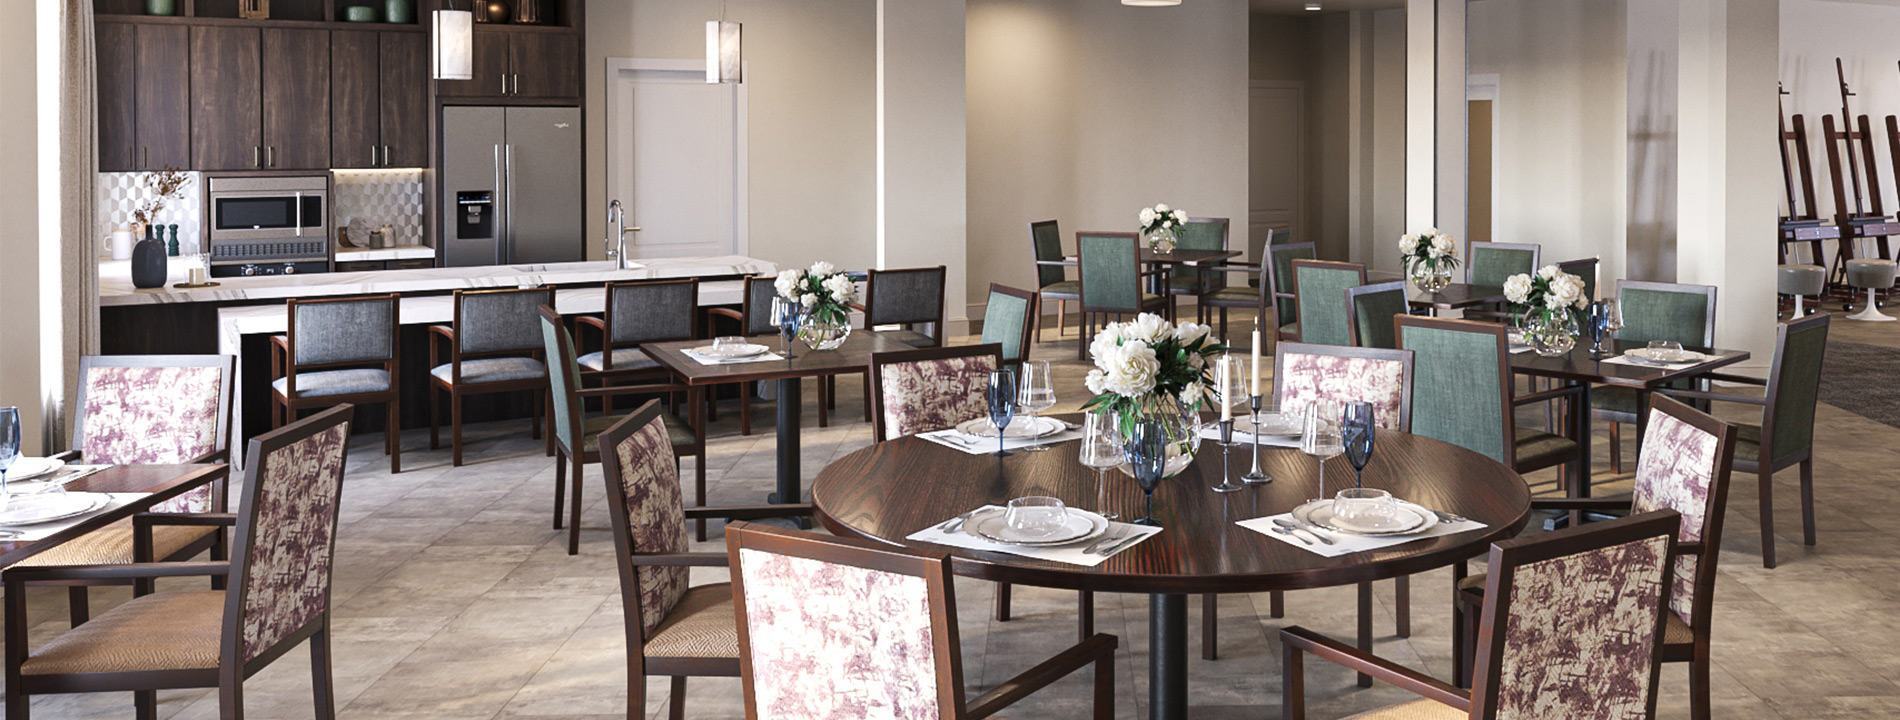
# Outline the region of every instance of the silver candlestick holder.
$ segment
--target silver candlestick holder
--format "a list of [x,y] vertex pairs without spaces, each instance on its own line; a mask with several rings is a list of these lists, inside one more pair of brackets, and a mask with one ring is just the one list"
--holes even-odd
[[1242,481],[1247,484],[1265,484],[1270,483],[1274,480],[1262,470],[1260,463],[1259,440],[1259,428],[1258,421],[1263,402],[1262,396],[1255,394],[1250,397],[1250,418],[1253,425],[1254,442],[1251,443],[1252,453],[1252,464],[1250,472],[1243,476]]
[[1241,491],[1243,487],[1232,482],[1230,462],[1234,421],[1230,418],[1217,421],[1220,432],[1220,440],[1223,450],[1223,474],[1221,482],[1210,489],[1218,493],[1228,493]]

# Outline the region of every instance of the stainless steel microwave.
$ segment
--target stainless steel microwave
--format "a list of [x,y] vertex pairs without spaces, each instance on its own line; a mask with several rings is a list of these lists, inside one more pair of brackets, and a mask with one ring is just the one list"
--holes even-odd
[[328,240],[328,178],[323,175],[289,177],[215,177],[208,179],[209,235],[213,246],[225,243],[257,240],[282,241],[290,239]]

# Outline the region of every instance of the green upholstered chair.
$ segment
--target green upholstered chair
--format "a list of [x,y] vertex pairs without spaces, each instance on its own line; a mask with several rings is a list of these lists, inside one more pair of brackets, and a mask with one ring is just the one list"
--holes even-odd
[[[1620,280],[1617,284],[1617,293],[1623,326],[1617,333],[1617,340],[1639,343],[1661,340],[1676,341],[1689,348],[1708,348],[1713,346],[1717,292],[1714,286]],[[1638,422],[1642,404],[1648,400],[1637,390],[1624,387],[1600,387],[1594,389],[1591,399],[1593,419],[1608,422],[1612,471],[1622,473],[1621,424]],[[1676,384],[1682,388],[1694,386],[1695,380]]]
[[1141,271],[1139,238],[1135,232],[1077,232],[1081,304],[1083,333],[1077,349],[1077,360],[1084,359],[1097,322],[1104,315],[1128,316],[1144,312],[1163,311],[1171,321],[1174,315],[1172,302],[1166,297],[1145,292],[1143,286],[1147,277],[1166,274],[1166,270]]
[[1061,248],[1061,237],[1057,221],[1050,220],[1029,223],[1037,280],[1038,294],[1043,301],[1055,300],[1058,304],[1058,341],[1063,334],[1067,301],[1080,301],[1079,281],[1066,280],[1064,267],[1074,264],[1066,260]]
[[1264,269],[1267,279],[1268,295],[1272,300],[1270,327],[1275,328],[1277,340],[1298,340],[1298,308],[1295,301],[1292,262],[1297,259],[1317,259],[1315,244],[1309,242],[1268,245],[1269,262]]
[[1035,292],[991,283],[983,322],[980,344],[1000,344],[1003,362],[1007,365],[1019,365],[1028,359],[1038,317],[1038,298]]
[[1690,390],[1665,389],[1658,392],[1673,396],[1749,404],[1763,407],[1761,425],[1737,424],[1738,438],[1734,461],[1735,470],[1758,475],[1764,567],[1774,568],[1775,558],[1772,504],[1772,475],[1780,470],[1799,465],[1805,545],[1816,544],[1813,496],[1813,430],[1819,382],[1831,316],[1825,312],[1779,325],[1773,361],[1767,380],[1716,373],[1706,375],[1709,379],[1766,386],[1764,397],[1741,396]]
[[[1466,258],[1466,283],[1476,286],[1502,286],[1511,275],[1533,273],[1541,267],[1541,246],[1536,244],[1517,244],[1486,242],[1469,242]],[[1505,304],[1486,304],[1466,308],[1463,315],[1468,318],[1484,317],[1509,320],[1518,314]]]
[[1344,297],[1345,289],[1365,284],[1365,268],[1363,264],[1332,261],[1297,259],[1292,261],[1294,296],[1299,318],[1296,335],[1301,343],[1329,345],[1353,345]]
[[1415,351],[1411,432],[1461,446],[1503,463],[1521,474],[1564,464],[1573,489],[1581,475],[1579,447],[1573,440],[1546,432],[1516,426],[1514,412],[1517,407],[1565,399],[1579,403],[1583,387],[1567,387],[1514,397],[1514,384],[1507,351],[1506,326],[1495,323],[1407,315],[1396,318],[1399,347]]
[[[1228,246],[1229,222],[1228,218],[1191,218],[1177,230],[1177,250],[1226,250]],[[1226,282],[1225,274],[1210,267],[1177,265],[1171,268],[1165,291],[1170,296],[1199,296],[1216,290]]]
[[1351,342],[1358,347],[1392,349],[1398,346],[1392,317],[1408,314],[1409,307],[1405,280],[1356,286],[1345,290]]

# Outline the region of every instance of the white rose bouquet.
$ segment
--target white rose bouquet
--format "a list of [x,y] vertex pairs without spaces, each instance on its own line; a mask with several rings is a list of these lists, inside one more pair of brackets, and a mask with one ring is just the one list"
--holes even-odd
[[1154,314],[1142,313],[1134,321],[1109,324],[1092,341],[1090,351],[1095,367],[1086,376],[1087,387],[1097,395],[1083,406],[1086,411],[1107,412],[1132,411],[1143,401],[1152,397],[1174,397],[1187,407],[1197,406],[1208,393],[1207,359],[1227,350],[1209,333],[1209,326],[1186,322],[1175,325]]
[[1144,208],[1138,215],[1140,232],[1144,234],[1154,234],[1163,230],[1176,231],[1188,221],[1189,216],[1183,211],[1177,208],[1170,208],[1165,202],[1149,208]]
[[780,272],[775,281],[775,288],[780,297],[800,303],[804,309],[806,316],[822,321],[843,324],[848,322],[850,307],[857,299],[857,289],[855,283],[830,263],[819,260],[807,269],[788,269]]
[[1556,265],[1546,265],[1533,274],[1517,274],[1508,278],[1503,287],[1507,299],[1529,315],[1549,323],[1561,323],[1566,320],[1582,321],[1584,310],[1590,306],[1591,299],[1585,292],[1585,284],[1581,278],[1561,271]]
[[1435,228],[1420,233],[1403,235],[1400,240],[1401,262],[1405,267],[1412,267],[1416,264],[1421,264],[1428,269],[1436,270],[1442,267],[1447,270],[1455,269],[1459,262],[1457,242],[1454,237]]

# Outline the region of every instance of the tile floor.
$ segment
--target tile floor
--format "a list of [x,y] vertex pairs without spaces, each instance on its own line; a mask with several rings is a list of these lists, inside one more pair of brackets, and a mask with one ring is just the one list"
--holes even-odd
[[[378,436],[357,438],[347,479],[334,592],[336,677],[340,717],[353,719],[622,718],[627,709],[620,599],[596,466],[588,467],[582,553],[564,554],[564,532],[550,529],[553,467],[519,421],[473,428],[467,466],[450,470],[446,451],[427,452],[421,431],[406,435],[406,473],[390,476]],[[1794,472],[1776,478],[1780,569],[1761,569],[1754,478],[1736,477],[1718,591],[1713,704],[1717,718],[1851,718],[1900,716],[1900,527],[1889,515],[1900,497],[1893,468],[1900,465],[1900,431],[1824,405],[1819,414],[1817,483],[1820,546],[1800,546]],[[1284,622],[1265,617],[1264,596],[1223,597],[1220,661],[1191,660],[1193,718],[1277,715],[1281,672],[1276,629],[1295,623],[1343,638],[1354,632],[1353,591],[1342,588],[1291,593]],[[1073,594],[1017,587],[1014,619],[1003,625],[990,620],[991,585],[962,579],[956,584],[968,690],[973,696],[1042,659],[1039,654],[1073,641]],[[1449,677],[1448,610],[1449,572],[1439,570],[1416,578],[1413,637],[1394,636],[1389,582],[1378,589],[1377,653],[1440,677]],[[755,409],[764,434],[737,435],[736,403],[728,402],[714,433],[708,472],[714,503],[756,502],[771,486],[774,457],[769,402]],[[1097,596],[1098,627],[1123,639],[1117,666],[1118,718],[1140,718],[1146,713],[1146,597]],[[246,715],[265,719],[312,717],[307,654],[298,650],[248,682]],[[808,401],[803,459],[808,477],[833,458],[870,444],[870,432],[858,416],[855,376],[840,386],[840,425],[819,429]],[[1393,688],[1357,689],[1348,673],[1309,661],[1310,717],[1338,717],[1408,697]],[[35,697],[32,711],[41,718],[130,717],[129,693]],[[743,718],[737,679],[694,679],[689,683],[687,713],[692,718]],[[1077,675],[1013,708],[1015,717],[1086,717],[1087,682]],[[1060,363],[1062,409],[1074,409],[1084,397],[1071,340],[1037,345],[1036,354]],[[64,591],[35,591],[30,599],[34,644],[66,629]],[[160,718],[217,718],[215,691],[161,692]],[[1663,671],[1660,717],[1687,718],[1686,670],[1672,665]],[[1837,321],[1836,338],[1900,345],[1900,328]],[[644,714],[663,717],[668,687],[654,679]],[[122,589],[96,591],[95,613],[127,597]],[[1615,487],[1600,438],[1598,483]],[[721,581],[723,570],[699,569],[695,582]],[[1550,472],[1530,478],[1548,488]],[[722,549],[716,534],[705,550]]]

